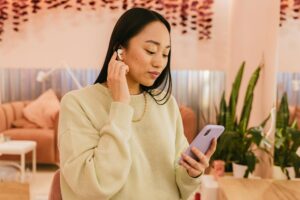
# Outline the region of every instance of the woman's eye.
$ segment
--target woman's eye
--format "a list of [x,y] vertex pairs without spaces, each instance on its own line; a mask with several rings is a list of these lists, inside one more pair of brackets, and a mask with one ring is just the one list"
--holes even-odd
[[149,53],[151,55],[155,54],[155,52],[147,50],[146,49],[147,53]]
[[[154,55],[156,52],[148,50],[146,50],[147,53],[151,55]],[[169,56],[164,54],[163,53],[163,57],[166,58]]]

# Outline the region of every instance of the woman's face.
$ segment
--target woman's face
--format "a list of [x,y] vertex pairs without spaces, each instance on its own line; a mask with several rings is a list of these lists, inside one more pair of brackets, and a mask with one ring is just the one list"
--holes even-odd
[[163,23],[156,21],[145,26],[143,30],[137,35],[130,39],[127,48],[123,49],[123,60],[129,67],[129,72],[127,75],[127,80],[129,85],[133,86],[137,85],[152,86],[166,66],[168,61],[168,57],[170,50],[170,36],[168,30]]

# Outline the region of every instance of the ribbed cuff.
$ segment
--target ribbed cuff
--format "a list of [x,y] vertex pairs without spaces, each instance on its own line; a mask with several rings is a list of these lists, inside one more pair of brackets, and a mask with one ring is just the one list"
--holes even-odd
[[178,170],[177,168],[181,181],[186,184],[190,184],[194,185],[199,184],[201,183],[202,175],[198,177],[192,178],[194,177],[189,176],[188,172],[187,171],[184,167],[178,166]]

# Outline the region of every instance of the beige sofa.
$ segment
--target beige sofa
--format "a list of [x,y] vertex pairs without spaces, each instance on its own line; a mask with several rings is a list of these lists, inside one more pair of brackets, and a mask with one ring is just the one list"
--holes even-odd
[[[11,123],[17,119],[23,118],[22,110],[30,101],[18,101],[16,102],[7,103],[0,105],[0,132],[14,140],[32,140],[37,142],[37,163],[58,164],[59,160],[58,150],[57,145],[57,128],[50,129],[34,128],[13,128]],[[16,156],[13,156],[1,155],[0,160],[12,160],[20,159]],[[26,160],[30,161],[31,154],[26,155]],[[57,127],[58,116],[57,114],[55,121],[55,127]]]

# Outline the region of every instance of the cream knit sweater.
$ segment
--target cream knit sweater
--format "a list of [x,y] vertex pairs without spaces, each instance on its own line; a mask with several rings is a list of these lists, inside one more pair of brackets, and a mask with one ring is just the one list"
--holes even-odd
[[95,84],[79,90],[67,93],[62,99],[59,123],[59,142],[61,177],[61,192],[64,200],[171,200],[187,199],[200,183],[200,178],[193,178],[189,176],[184,168],[177,163],[180,153],[189,145],[184,135],[181,116],[176,102],[173,95],[165,105],[159,105],[147,94],[147,105],[146,112],[141,121],[133,124],[132,119],[137,119],[142,115],[144,108],[144,95],[131,95],[130,105],[112,101],[109,90],[101,84]]

